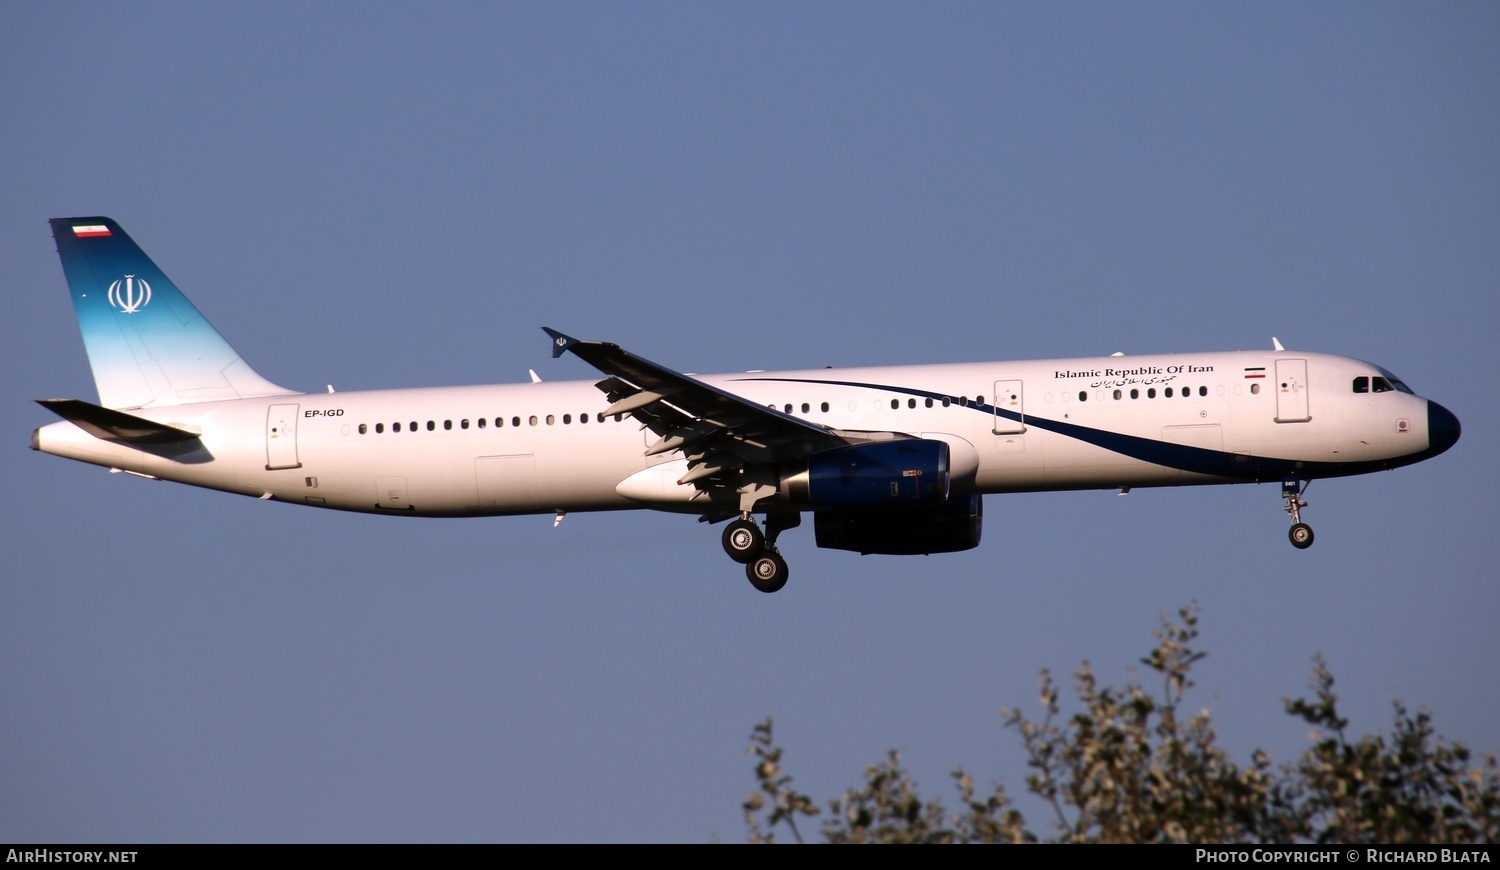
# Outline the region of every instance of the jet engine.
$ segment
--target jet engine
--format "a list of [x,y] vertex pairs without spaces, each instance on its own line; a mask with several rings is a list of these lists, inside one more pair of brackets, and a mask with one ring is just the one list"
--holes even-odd
[[819,452],[783,469],[781,477],[781,493],[792,502],[830,508],[867,508],[922,505],[946,501],[950,489],[949,446],[944,442],[926,439],[903,439],[861,443]]
[[976,494],[935,505],[883,510],[838,510],[817,512],[814,517],[816,545],[821,548],[848,550],[866,554],[907,555],[955,552],[974,548],[980,544],[982,521],[982,497]]

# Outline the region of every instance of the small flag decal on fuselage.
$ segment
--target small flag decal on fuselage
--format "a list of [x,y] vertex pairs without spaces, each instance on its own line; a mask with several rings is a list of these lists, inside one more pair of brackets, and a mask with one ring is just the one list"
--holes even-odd
[[1244,376],[1246,379],[1257,378],[1262,378],[1266,377],[1265,371],[1265,367],[1246,367],[1244,370]]
[[76,237],[84,238],[91,237],[110,237],[111,233],[107,226],[101,225],[76,225],[72,227]]

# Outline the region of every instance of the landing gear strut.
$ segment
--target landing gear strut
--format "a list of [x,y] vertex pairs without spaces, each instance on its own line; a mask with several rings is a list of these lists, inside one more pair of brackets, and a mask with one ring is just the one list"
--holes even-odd
[[1286,503],[1285,510],[1291,517],[1292,523],[1288,535],[1293,546],[1299,549],[1305,549],[1311,546],[1314,540],[1313,528],[1301,521],[1299,509],[1309,504],[1300,497],[1311,482],[1293,478],[1282,481],[1282,496]]
[[789,574],[788,566],[776,548],[776,540],[781,532],[800,524],[801,518],[799,513],[771,513],[767,515],[764,533],[757,525],[748,511],[727,525],[722,536],[722,543],[726,553],[734,560],[745,565],[747,578],[758,591],[769,593],[778,591],[786,584]]

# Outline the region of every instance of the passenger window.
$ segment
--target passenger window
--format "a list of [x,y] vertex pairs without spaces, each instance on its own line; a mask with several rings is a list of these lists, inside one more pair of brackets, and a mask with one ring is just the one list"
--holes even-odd
[[[512,417],[511,425],[518,428],[521,424],[521,418],[517,416]],[[502,418],[497,418],[497,426],[500,425]],[[535,420],[533,417],[532,423],[534,426]]]
[[376,434],[382,434],[384,431],[384,423],[377,423],[375,426],[375,430]]
[[820,407],[822,412],[829,412],[829,403],[823,402]]
[[401,423],[395,422],[392,426],[392,431],[397,433],[401,432]]
[[445,430],[452,430],[452,420],[445,420],[443,425]]
[[942,406],[946,408],[951,406],[951,399],[945,395],[941,401]]
[[894,398],[890,400],[890,406],[893,410],[899,408],[899,400]]
[[426,422],[426,427],[428,431],[435,431],[435,421],[430,420]]
[[1169,398],[1173,397],[1173,389],[1170,387],[1164,389],[1164,397]]
[[468,419],[462,419],[460,422],[460,429],[466,430],[469,428],[470,422]]
[[908,408],[913,410],[916,406],[916,402],[915,398],[908,398]]
[[1122,399],[1123,394],[1121,390],[1117,389],[1113,391],[1113,397],[1116,401]]
[[1353,393],[1360,394],[1369,392],[1369,379],[1366,375],[1354,378],[1352,385]]
[[1130,398],[1134,400],[1139,398],[1139,390],[1134,388],[1130,392]]
[[546,416],[546,424],[550,426],[555,424],[555,416],[550,414]]
[[1200,386],[1198,389],[1199,397],[1206,397],[1208,391],[1206,386]]
[[583,413],[585,414],[580,414],[578,419],[580,424],[587,424],[590,419],[588,413]]
[[933,408],[934,403],[932,398],[929,397],[924,400],[925,408]]
[[1086,391],[1081,390],[1078,394],[1078,400],[1081,402],[1087,401],[1088,395]]
[[363,435],[367,433],[367,424],[360,424],[358,428],[358,432]]
[[414,433],[419,431],[419,423],[416,421],[412,421],[409,427],[409,431]]
[[534,426],[538,425],[538,417],[532,414],[529,418],[529,425]]
[[1156,392],[1155,388],[1148,388],[1147,393],[1147,397],[1148,399],[1156,397]]
[[572,419],[570,414],[564,414],[562,420],[564,425],[571,424]]
[[804,402],[801,406],[801,410],[803,414],[809,413],[810,409],[810,404]]
[[1260,387],[1259,383],[1252,383],[1250,387],[1250,391],[1252,395],[1257,395],[1260,391],[1259,387]]

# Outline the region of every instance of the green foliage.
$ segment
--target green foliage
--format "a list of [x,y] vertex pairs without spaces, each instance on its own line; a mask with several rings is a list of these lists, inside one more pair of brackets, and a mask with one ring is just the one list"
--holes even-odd
[[1338,715],[1332,690],[1334,680],[1321,659],[1316,662],[1312,684],[1317,700],[1297,699],[1286,702],[1287,713],[1298,716],[1314,727],[1318,740],[1299,760],[1295,771],[1304,790],[1303,810],[1309,835],[1319,842],[1391,843],[1396,844],[1497,842],[1500,838],[1500,793],[1495,756],[1472,768],[1468,748],[1436,736],[1426,711],[1411,715],[1400,701],[1394,702],[1394,726],[1389,739],[1377,733],[1351,741],[1344,735],[1348,722]]
[[[829,814],[823,825],[823,838],[830,843],[943,843],[1020,842],[1028,840],[1021,818],[1001,789],[982,799],[976,798],[971,777],[958,770],[953,774],[964,811],[950,818],[940,800],[925,801],[917,793],[915,783],[900,763],[899,754],[892,749],[885,763],[867,768],[865,784],[829,802]],[[776,825],[784,824],[799,843],[804,842],[796,823],[798,815],[810,818],[821,813],[810,798],[790,788],[791,778],[780,769],[781,749],[774,744],[770,718],[754,726],[750,752],[757,758],[756,773],[759,788],[743,803],[751,843],[774,843]]]
[[[749,832],[749,840],[753,843],[774,843],[776,825],[785,824],[799,843],[804,842],[795,822],[798,815],[814,816],[818,811],[811,799],[790,789],[791,777],[784,774],[780,766],[782,750],[773,744],[771,719],[767,720],[755,727],[752,736],[751,753],[757,757],[756,775],[761,791],[751,793],[743,805]],[[766,816],[764,829],[760,826],[759,815],[764,811]]]
[[[1192,648],[1198,636],[1196,611],[1188,606],[1154,632],[1158,644],[1141,662],[1162,679],[1159,696],[1132,682],[1122,688],[1100,687],[1087,661],[1074,672],[1077,711],[1064,718],[1055,681],[1047,670],[1041,673],[1042,720],[1030,720],[1017,710],[1001,710],[1007,725],[1019,733],[1028,756],[1027,788],[1051,809],[1047,835],[1037,835],[998,783],[990,794],[978,798],[972,778],[960,768],[952,773],[960,808],[951,815],[940,799],[924,799],[894,749],[883,763],[867,768],[864,784],[829,802],[821,833],[829,843],[1148,842],[1231,843],[1278,842],[1399,843],[1492,843],[1500,839],[1500,771],[1493,756],[1471,767],[1469,749],[1435,736],[1428,713],[1411,714],[1397,701],[1392,735],[1366,735],[1350,742],[1337,710],[1332,677],[1319,659],[1311,682],[1316,699],[1287,700],[1285,710],[1313,727],[1314,744],[1293,764],[1273,768],[1268,753],[1256,750],[1247,765],[1236,765],[1217,744],[1207,709],[1184,717],[1182,706],[1192,666],[1206,655]],[[783,825],[802,843],[796,819],[821,814],[811,798],[793,790],[767,718],[751,734],[758,786],[743,805],[751,842],[773,842],[776,828]]]

